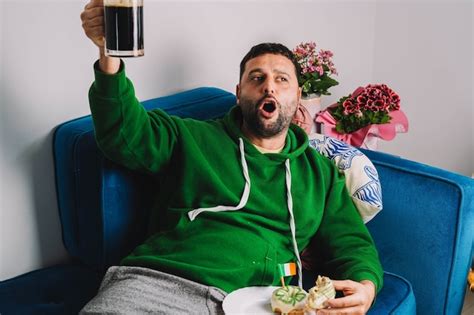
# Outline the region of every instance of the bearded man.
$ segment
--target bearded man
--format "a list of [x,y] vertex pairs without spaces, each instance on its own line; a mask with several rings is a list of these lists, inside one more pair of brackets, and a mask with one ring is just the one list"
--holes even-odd
[[81,15],[85,33],[99,48],[99,59],[95,64],[95,81],[90,88],[89,97],[97,144],[106,157],[130,169],[151,174],[159,179],[152,219],[157,221],[158,230],[120,262],[120,266],[113,266],[107,271],[97,296],[84,307],[82,314],[112,313],[119,314],[147,312],[173,314],[222,314],[222,302],[226,294],[243,287],[278,285],[280,281],[276,266],[290,262],[297,262],[300,286],[302,271],[300,253],[311,244],[320,255],[320,267],[332,277],[336,289],[345,295],[329,301],[321,314],[366,313],[382,285],[382,270],[374,244],[345,187],[345,182],[332,162],[309,147],[306,133],[291,122],[300,101],[301,91],[298,85],[298,66],[291,51],[281,44],[265,43],[253,46],[240,63],[240,79],[236,88],[237,104],[221,120],[201,121],[170,116],[160,109],[146,111],[136,99],[131,81],[126,77],[124,61],[104,55],[101,1],[92,0]]

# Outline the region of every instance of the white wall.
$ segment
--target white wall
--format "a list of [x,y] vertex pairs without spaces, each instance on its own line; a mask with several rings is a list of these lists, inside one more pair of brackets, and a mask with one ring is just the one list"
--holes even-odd
[[399,92],[402,100],[401,105],[409,119],[410,129],[408,133],[398,136],[392,142],[383,142],[380,147],[381,150],[440,167],[470,176],[474,172],[473,81],[473,1],[423,1],[411,2],[379,1],[376,6],[375,55],[373,81],[384,82]]
[[[437,98],[430,99],[430,107],[446,109],[446,99],[454,97],[451,91],[425,85],[423,92],[414,92],[419,78],[406,75],[406,71],[398,65],[391,67],[387,56],[396,56],[397,52],[380,47],[387,45],[385,31],[397,35],[397,28],[384,22],[391,19],[391,4],[368,1],[226,1],[214,2],[145,0],[145,57],[126,61],[128,75],[134,82],[138,97],[143,100],[199,86],[216,86],[233,92],[238,78],[239,61],[252,45],[264,41],[279,41],[292,48],[301,41],[315,40],[321,48],[334,50],[336,65],[340,73],[340,85],[332,89],[333,95],[322,101],[327,105],[350,92],[357,86],[380,80],[389,84],[400,93],[414,131],[400,136],[382,148],[394,153],[410,157],[455,171],[470,173],[473,168],[472,137],[464,135],[460,142],[471,141],[471,153],[463,151],[466,159],[454,162],[445,155],[428,156],[423,153],[425,139],[419,131],[429,124],[418,113],[423,93],[436,88]],[[0,7],[2,35],[0,43],[0,177],[0,279],[5,279],[30,270],[56,263],[65,259],[66,255],[63,249],[55,195],[51,147],[52,129],[63,121],[89,114],[87,92],[93,78],[92,65],[98,54],[92,43],[83,35],[79,15],[87,1],[2,1]],[[419,24],[434,24],[433,19],[439,16],[439,10],[433,13],[423,11],[419,5],[414,12],[404,12],[405,4],[394,6],[405,14],[410,13],[412,25],[420,17]],[[472,116],[472,94],[467,88],[456,88],[456,97],[463,102],[458,107]],[[417,32],[405,31],[400,37],[412,45],[416,44],[420,32],[423,37],[434,37],[431,28],[425,28]],[[464,34],[453,33],[448,43],[456,43],[460,50],[472,50],[472,35],[469,43]],[[444,24],[471,25],[473,16],[460,12],[460,16],[447,16]],[[472,74],[463,68],[457,74],[460,78],[455,82],[472,82]],[[457,122],[448,122],[447,126],[434,131],[434,137],[457,127]],[[433,68],[423,66],[423,77],[430,78],[435,75]],[[418,44],[416,49],[423,49],[418,59],[439,57],[431,55]],[[441,111],[430,111],[430,120],[440,121]],[[461,66],[463,61],[458,55],[456,60],[448,60],[449,65]],[[460,11],[457,4],[445,5],[454,12]],[[472,131],[472,120],[465,128]]]
[[[3,122],[2,115],[0,115],[0,249],[3,248],[4,241],[3,240],[4,231],[2,222],[6,221],[5,220],[5,215],[2,210],[4,207],[4,176],[3,168],[4,170],[3,155],[3,140],[2,129]],[[3,92],[3,24],[1,21],[4,19],[3,14],[3,6],[0,2],[0,111],[4,107]],[[3,264],[1,258],[0,261],[0,280],[2,276]]]

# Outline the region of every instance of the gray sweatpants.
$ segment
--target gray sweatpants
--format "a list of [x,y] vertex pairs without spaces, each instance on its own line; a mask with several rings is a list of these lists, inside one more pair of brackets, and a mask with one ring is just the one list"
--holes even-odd
[[222,303],[226,293],[218,288],[206,286],[186,279],[147,268],[123,266],[113,266],[108,269],[101,284],[98,294],[81,310],[79,314],[144,314],[148,313],[157,314],[223,314]]

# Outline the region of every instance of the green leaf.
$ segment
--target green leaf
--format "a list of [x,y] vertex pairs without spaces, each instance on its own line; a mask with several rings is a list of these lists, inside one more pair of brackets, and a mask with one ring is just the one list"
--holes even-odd
[[302,91],[305,93],[310,93],[311,89],[311,82],[308,81],[304,83],[302,87]]
[[299,84],[303,89],[303,93],[316,93],[322,95],[331,95],[327,90],[333,86],[340,84],[335,80],[328,76],[326,72],[321,75],[317,72],[313,73],[306,73],[300,77]]

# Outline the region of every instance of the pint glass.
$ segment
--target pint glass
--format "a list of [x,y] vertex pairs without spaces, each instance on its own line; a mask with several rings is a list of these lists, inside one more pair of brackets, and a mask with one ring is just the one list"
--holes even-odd
[[143,20],[143,0],[104,0],[105,50],[105,56],[122,57],[138,57],[144,55]]

